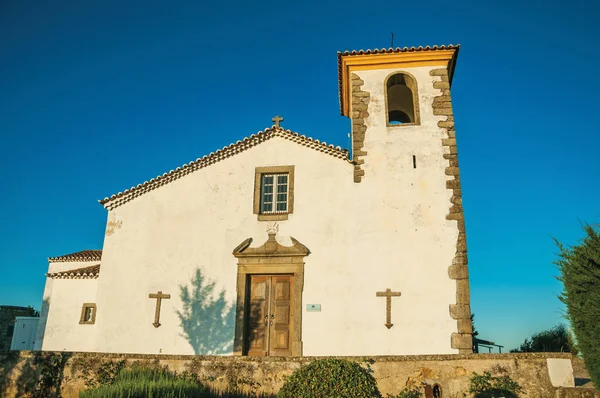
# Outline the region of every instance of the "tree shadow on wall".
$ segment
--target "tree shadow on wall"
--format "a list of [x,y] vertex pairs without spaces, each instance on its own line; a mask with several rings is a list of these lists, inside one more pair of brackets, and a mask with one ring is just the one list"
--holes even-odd
[[24,361],[19,375],[16,380],[17,392],[16,396],[20,396],[35,398],[58,398],[62,397],[61,388],[64,378],[64,371],[66,363],[73,354],[69,352],[60,352],[62,353],[36,351],[28,358]]
[[177,311],[181,326],[184,331],[183,335],[193,348],[196,355],[214,355],[231,353],[233,348],[235,317],[235,305],[229,306],[225,298],[225,291],[221,291],[217,296],[215,292],[215,282],[209,280],[203,275],[201,270],[197,269],[194,277],[191,282],[191,286],[180,286],[180,297],[183,303],[183,312]]

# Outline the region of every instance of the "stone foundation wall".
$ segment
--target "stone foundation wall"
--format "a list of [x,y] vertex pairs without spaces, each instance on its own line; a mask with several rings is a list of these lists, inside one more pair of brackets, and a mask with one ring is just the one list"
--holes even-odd
[[[495,375],[509,375],[524,388],[523,397],[600,397],[600,394],[588,389],[573,388],[573,378],[570,354],[537,354],[484,354],[371,357],[345,357],[371,369],[383,396],[399,393],[409,382],[422,382],[432,385],[437,384],[441,387],[444,398],[470,397],[466,394],[472,372],[482,373],[488,371]],[[250,397],[257,393],[276,394],[291,373],[317,357],[286,358],[282,357],[258,358],[225,356],[221,357],[84,353],[61,353],[69,357],[63,369],[64,375],[62,393],[65,398],[76,397],[85,386],[82,370],[96,368],[103,362],[125,360],[129,365],[135,362],[154,363],[178,372],[189,371],[197,374],[204,383],[221,391],[233,387],[242,388]],[[0,353],[0,397],[26,396],[35,387],[37,375],[34,358],[38,353],[24,351],[17,353]]]

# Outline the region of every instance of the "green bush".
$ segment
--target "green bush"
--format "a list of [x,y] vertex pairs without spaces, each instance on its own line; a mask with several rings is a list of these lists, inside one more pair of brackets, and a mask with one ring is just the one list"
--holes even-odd
[[561,299],[566,305],[568,314],[576,339],[578,347],[582,355],[586,367],[595,386],[600,388],[600,321],[600,261],[600,229],[588,225],[584,225],[585,236],[578,244],[572,247],[567,247],[556,241],[559,251],[559,257],[556,261],[561,273],[559,279],[565,284]]
[[420,398],[423,396],[422,391],[420,387],[413,385],[409,386],[406,386],[399,394],[395,395],[388,394],[387,398]]
[[511,350],[510,352],[570,352],[574,355],[577,355],[577,350],[571,336],[570,332],[564,324],[560,324],[552,328],[533,334],[530,339],[526,338],[524,342],[519,348]]
[[319,398],[323,397],[368,398],[381,397],[375,380],[368,370],[351,361],[332,358],[328,359],[316,360],[294,372],[286,381],[278,395],[279,398]]
[[488,372],[484,372],[483,376],[474,372],[473,375],[470,379],[469,393],[475,393],[474,398],[482,398],[503,397],[510,398],[517,397],[517,394],[522,391],[521,386],[508,375],[502,376],[493,376]]
[[193,377],[179,376],[165,369],[157,368],[143,367],[137,366],[130,369],[121,370],[119,374],[115,377],[111,384],[102,385],[94,389],[80,392],[78,397],[85,398],[167,398],[176,398],[193,397],[202,398],[215,396],[203,388]]

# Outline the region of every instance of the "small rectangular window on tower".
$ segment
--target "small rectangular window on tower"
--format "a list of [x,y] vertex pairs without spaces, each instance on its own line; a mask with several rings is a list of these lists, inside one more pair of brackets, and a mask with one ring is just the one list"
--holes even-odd
[[280,167],[262,167],[256,168],[255,177],[254,208],[254,213],[258,215],[258,219],[266,221],[271,220],[284,220],[288,218],[288,214],[293,213],[293,194],[294,172],[294,166],[282,166]]

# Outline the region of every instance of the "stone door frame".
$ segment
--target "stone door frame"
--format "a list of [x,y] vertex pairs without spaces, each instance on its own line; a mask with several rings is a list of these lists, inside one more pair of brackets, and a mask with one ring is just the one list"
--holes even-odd
[[267,241],[261,246],[257,248],[251,248],[252,238],[247,239],[234,249],[233,254],[238,260],[237,281],[236,290],[237,294],[236,309],[235,334],[233,354],[239,356],[243,355],[246,351],[246,299],[248,291],[248,276],[253,274],[270,275],[285,274],[294,276],[292,303],[293,313],[291,335],[291,356],[302,356],[302,294],[304,282],[304,257],[309,254],[309,250],[298,241],[291,237],[293,246],[282,246],[276,241],[275,233],[269,233]]

